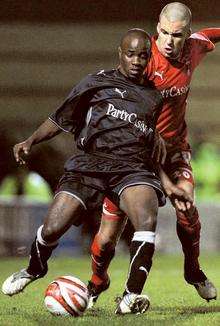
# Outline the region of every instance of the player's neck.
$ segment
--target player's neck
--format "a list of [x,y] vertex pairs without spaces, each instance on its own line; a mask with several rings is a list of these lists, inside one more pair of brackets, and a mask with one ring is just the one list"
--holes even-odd
[[121,75],[123,75],[126,79],[135,84],[139,85],[143,85],[144,83],[144,79],[143,75],[140,79],[137,79],[129,78],[120,66],[120,64],[117,69]]

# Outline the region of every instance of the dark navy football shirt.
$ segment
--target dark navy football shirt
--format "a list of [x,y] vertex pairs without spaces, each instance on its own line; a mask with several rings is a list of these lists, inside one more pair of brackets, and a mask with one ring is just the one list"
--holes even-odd
[[[75,158],[71,158],[66,164],[67,170],[83,170],[83,164],[89,160],[92,165],[92,155],[99,157],[105,157],[114,161],[119,165],[115,170],[121,170],[120,163],[126,161],[128,166],[125,170],[134,170],[134,164],[147,163],[152,164],[151,155],[157,118],[162,104],[162,98],[159,92],[152,88],[135,84],[117,70],[106,71],[102,70],[95,74],[90,74],[74,87],[65,101],[49,118],[65,131],[74,133],[78,149],[83,150],[85,154],[81,155],[79,159]],[[92,169],[95,168],[95,162]]]

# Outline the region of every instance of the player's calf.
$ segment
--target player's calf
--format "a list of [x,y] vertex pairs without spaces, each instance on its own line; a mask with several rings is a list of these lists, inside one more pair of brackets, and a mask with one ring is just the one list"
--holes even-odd
[[141,314],[145,312],[149,307],[150,303],[148,296],[141,294],[143,288],[152,264],[152,260],[154,249],[155,233],[151,231],[141,231],[135,232],[130,248],[130,264],[127,282],[126,283],[126,288],[124,292],[123,297],[119,299],[115,312],[117,314],[126,314],[130,313],[135,314]]
[[116,244],[123,230],[126,223],[127,219],[122,213],[109,199],[105,198],[104,202],[100,228],[94,239],[91,247],[92,269],[93,273],[91,279],[88,284],[88,290],[90,295],[88,307],[89,309],[93,307],[100,295],[103,291],[107,290],[110,284],[110,280],[107,272],[111,261],[114,257]]

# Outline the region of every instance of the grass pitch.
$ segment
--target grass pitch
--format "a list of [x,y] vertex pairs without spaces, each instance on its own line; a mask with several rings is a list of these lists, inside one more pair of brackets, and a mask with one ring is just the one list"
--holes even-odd
[[[199,297],[195,289],[191,286],[186,284],[182,276],[182,258],[179,256],[155,255],[154,264],[143,293],[147,293],[151,300],[151,305],[148,311],[142,315],[134,315],[118,316],[114,314],[115,305],[114,298],[122,293],[128,267],[128,257],[116,257],[111,265],[110,272],[112,282],[109,290],[102,294],[93,310],[86,312],[81,318],[65,317],[54,317],[47,311],[43,304],[44,292],[49,282],[58,276],[63,275],[73,275],[79,278],[85,282],[89,279],[90,273],[90,258],[55,258],[50,261],[48,275],[44,278],[33,283],[21,294],[11,297],[7,297],[0,293],[0,325],[26,326],[39,325],[68,325],[72,324],[77,325],[108,325],[110,326],[115,325],[119,326],[124,325],[164,325],[168,326],[173,325],[191,325],[195,326],[210,325],[220,325],[220,304],[219,299],[208,303]],[[201,264],[211,280],[212,280],[220,292],[220,258],[216,255],[208,255],[201,258]],[[0,282],[2,283],[4,279],[12,273],[26,266],[27,259],[1,259],[1,269]]]

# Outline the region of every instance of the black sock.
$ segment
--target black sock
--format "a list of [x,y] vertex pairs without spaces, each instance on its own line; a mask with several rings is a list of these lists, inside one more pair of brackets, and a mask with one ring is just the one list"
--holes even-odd
[[154,243],[151,243],[143,241],[133,241],[131,242],[130,251],[130,265],[128,277],[126,285],[126,289],[124,293],[124,295],[128,293],[133,293],[140,294],[142,291],[148,274],[151,268],[152,264],[152,258],[154,253],[154,249],[155,247]]
[[53,251],[57,246],[57,244],[53,246],[48,246],[40,244],[36,237],[34,241],[32,244],[30,255],[29,265],[27,269],[27,272],[32,275],[39,277],[42,277],[47,274],[48,268],[47,262],[51,255]]

